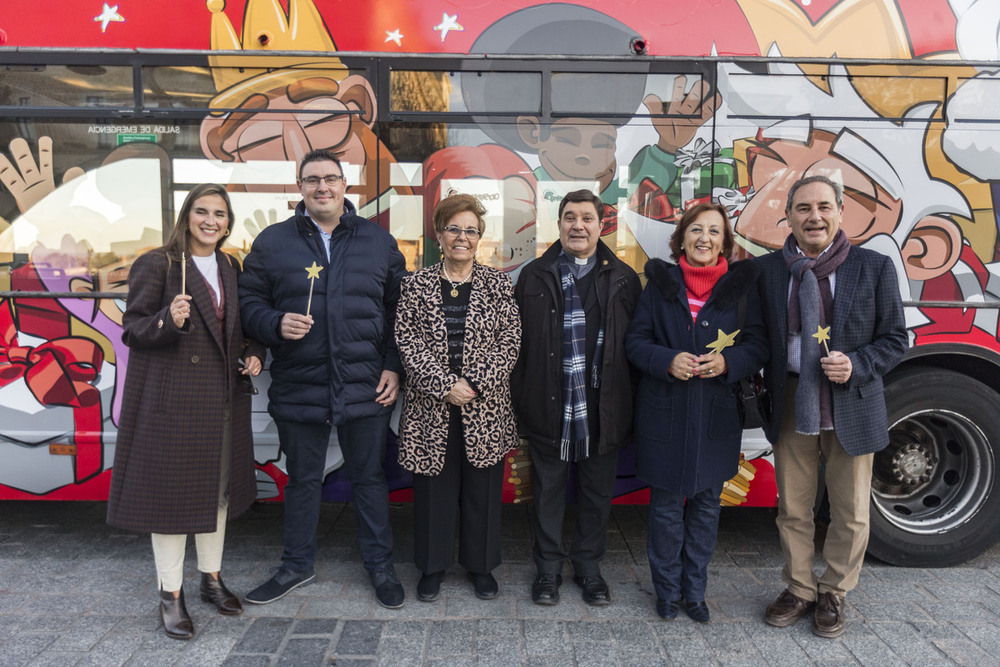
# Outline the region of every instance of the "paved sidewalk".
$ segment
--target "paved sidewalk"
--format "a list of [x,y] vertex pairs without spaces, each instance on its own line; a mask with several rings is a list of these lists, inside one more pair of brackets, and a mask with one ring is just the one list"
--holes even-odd
[[[193,545],[189,546],[185,590],[198,635],[190,643],[166,638],[158,621],[155,578],[148,538],[106,527],[103,503],[38,502],[0,502],[0,665],[235,665],[674,665],[1000,665],[1000,547],[964,566],[940,570],[894,568],[869,559],[858,587],[848,598],[849,622],[845,636],[831,641],[812,636],[807,620],[783,631],[763,624],[763,608],[780,590],[780,554],[771,510],[724,509],[718,547],[711,567],[708,596],[714,621],[702,626],[684,617],[669,623],[656,618],[645,553],[645,507],[616,506],[612,514],[608,557],[602,569],[612,589],[613,603],[605,608],[587,608],[569,577],[562,587],[562,602],[552,609],[531,604],[529,590],[533,575],[527,507],[504,507],[504,564],[496,572],[502,592],[495,601],[477,601],[460,567],[451,569],[436,603],[416,601],[409,505],[392,508],[397,540],[397,569],[409,595],[403,609],[392,611],[377,606],[358,556],[353,507],[340,504],[323,505],[317,582],[267,606],[248,606],[242,617],[221,617],[199,600]],[[223,575],[230,588],[242,594],[266,579],[281,555],[281,505],[260,504],[230,526]]]

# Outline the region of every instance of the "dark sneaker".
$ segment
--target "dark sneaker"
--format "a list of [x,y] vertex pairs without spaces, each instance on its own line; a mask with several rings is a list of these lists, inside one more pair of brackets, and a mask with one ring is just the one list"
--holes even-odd
[[844,605],[844,598],[831,592],[819,593],[815,608],[813,623],[813,633],[818,636],[826,638],[835,638],[841,636],[845,630]]
[[371,581],[375,591],[377,600],[381,606],[390,609],[397,609],[402,607],[405,599],[405,591],[394,571],[390,568],[377,571],[371,574]]
[[676,619],[679,613],[681,601],[679,600],[669,601],[659,598],[656,600],[656,610],[658,615],[665,620],[672,620]]
[[538,574],[532,585],[532,599],[535,604],[551,606],[559,603],[559,587],[562,582],[562,577],[558,574]]
[[810,601],[800,598],[786,589],[767,607],[765,615],[765,622],[770,625],[781,628],[791,626],[807,613],[812,605]]
[[315,579],[315,572],[311,569],[307,572],[298,573],[289,571],[280,567],[273,577],[263,584],[246,595],[245,601],[252,604],[267,604],[282,598],[295,589],[312,583]]

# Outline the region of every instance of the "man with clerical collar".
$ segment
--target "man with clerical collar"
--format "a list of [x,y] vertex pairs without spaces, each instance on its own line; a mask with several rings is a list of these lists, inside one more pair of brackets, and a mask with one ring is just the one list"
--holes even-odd
[[303,199],[290,219],[265,228],[254,241],[239,282],[240,308],[246,335],[271,347],[269,411],[277,427],[281,449],[287,460],[288,482],[284,489],[285,517],[283,562],[273,577],[246,596],[248,603],[269,604],[313,580],[322,486],[331,429],[335,427],[352,491],[358,520],[360,552],[380,605],[393,609],[402,606],[405,593],[394,570],[387,484],[382,466],[390,417],[398,393],[401,364],[394,340],[395,315],[405,263],[394,238],[378,225],[357,215],[353,204],[345,199],[346,183],[340,163],[332,153],[318,149],[305,155],[300,163],[298,184]]
[[[845,631],[844,596],[857,585],[869,534],[869,512],[873,454],[889,444],[887,418],[882,379],[900,360],[908,344],[894,266],[886,256],[850,244],[840,225],[844,206],[842,186],[824,175],[811,175],[791,185],[784,214],[791,231],[782,250],[756,259],[761,269],[759,292],[771,342],[771,357],[765,368],[765,382],[774,399],[772,419],[765,432],[773,447],[779,504],[777,522],[785,564],[782,577],[788,588],[766,608],[765,621],[776,627],[789,627],[814,607],[812,631],[820,637],[838,637]],[[813,570],[815,529],[813,513],[820,471],[824,469],[831,519],[822,550],[827,569],[818,578]]]
[[[571,562],[585,602],[591,605],[607,605],[611,595],[599,567],[605,553],[607,526],[616,475],[618,449],[631,441],[634,382],[624,349],[624,335],[641,290],[637,275],[599,239],[604,205],[599,197],[587,189],[567,193],[559,205],[559,241],[521,271],[515,290],[523,327],[521,353],[511,379],[520,432],[528,443],[532,468],[534,553],[537,575],[532,586],[532,600],[539,605],[557,604],[564,560]],[[576,467],[578,518],[569,550],[564,549],[562,538],[569,465]]]

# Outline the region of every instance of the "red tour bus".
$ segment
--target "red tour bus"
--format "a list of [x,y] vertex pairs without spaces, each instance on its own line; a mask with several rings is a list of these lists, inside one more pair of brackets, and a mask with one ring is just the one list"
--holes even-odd
[[[341,156],[357,210],[394,233],[411,270],[437,261],[428,214],[441,197],[457,190],[479,196],[489,212],[479,260],[515,274],[556,239],[556,206],[566,191],[588,186],[607,203],[602,239],[639,272],[649,257],[665,257],[672,228],[685,208],[710,199],[726,205],[734,221],[740,256],[757,256],[780,247],[789,230],[782,217],[787,186],[802,174],[825,173],[846,184],[844,228],[853,243],[887,254],[896,268],[912,347],[885,381],[892,444],[874,459],[871,553],[890,563],[939,566],[963,562],[989,548],[1000,535],[1000,241],[1000,92],[999,13],[989,0],[612,0],[563,3],[511,0],[502,3],[310,0],[177,0],[169,5],[53,2],[49,12],[7,2],[0,12],[0,499],[106,499],[128,352],[120,337],[130,264],[139,254],[161,244],[188,189],[203,181],[227,184],[238,218],[225,250],[241,259],[262,227],[286,218],[298,199],[294,166],[305,150],[325,147]],[[774,506],[776,499],[769,445],[758,430],[746,432],[739,475],[727,483],[721,500],[725,505]],[[286,477],[266,403],[266,373],[253,410],[260,499],[281,499]],[[519,503],[531,498],[530,471],[523,451],[509,454],[505,500]],[[617,502],[643,502],[649,496],[635,476],[633,451],[620,455]],[[350,499],[335,437],[329,448],[324,499]],[[390,448],[386,464],[394,501],[408,500],[410,483]]]

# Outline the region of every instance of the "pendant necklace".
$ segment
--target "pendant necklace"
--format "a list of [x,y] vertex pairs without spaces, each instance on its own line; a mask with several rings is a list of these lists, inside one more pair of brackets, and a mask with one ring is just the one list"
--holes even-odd
[[443,261],[442,263],[442,271],[446,280],[451,284],[452,288],[449,295],[453,298],[457,298],[459,296],[458,287],[466,283],[470,279],[474,269],[474,263],[473,267],[462,281],[455,282],[451,278]]

